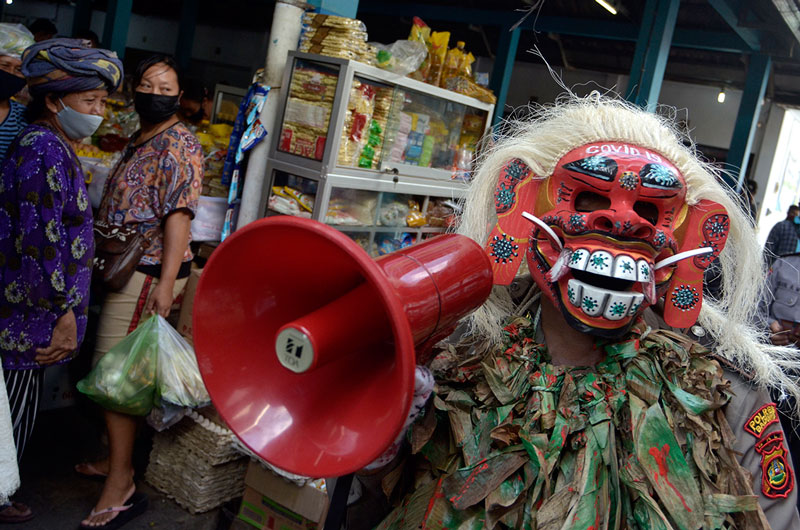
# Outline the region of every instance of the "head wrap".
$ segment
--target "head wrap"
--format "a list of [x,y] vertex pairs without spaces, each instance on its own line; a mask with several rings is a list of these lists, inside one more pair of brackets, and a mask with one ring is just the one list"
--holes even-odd
[[32,34],[26,27],[21,24],[0,23],[0,56],[10,56],[20,60],[22,54],[25,49],[34,44],[34,39]]
[[22,72],[28,80],[29,89],[34,96],[53,92],[70,93],[105,88],[110,92],[116,90],[122,81],[123,73],[122,64],[114,52],[108,50],[88,47],[84,41],[76,39],[57,38],[36,43],[25,50],[22,56]]

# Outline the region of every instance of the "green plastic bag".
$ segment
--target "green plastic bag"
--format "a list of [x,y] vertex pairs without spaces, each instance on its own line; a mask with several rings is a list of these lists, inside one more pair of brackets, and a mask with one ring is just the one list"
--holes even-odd
[[153,408],[168,404],[184,407],[197,407],[208,403],[210,399],[203,385],[193,350],[180,335],[163,317],[156,315],[147,320],[104,355],[90,373],[76,385],[78,390],[105,408],[127,414],[141,416],[147,415]]

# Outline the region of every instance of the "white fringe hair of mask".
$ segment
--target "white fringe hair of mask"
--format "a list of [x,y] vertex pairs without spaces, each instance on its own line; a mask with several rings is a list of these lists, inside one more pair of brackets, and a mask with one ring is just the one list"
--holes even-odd
[[[723,289],[722,299],[716,300],[705,295],[698,322],[717,342],[716,352],[754,380],[761,388],[775,388],[781,396],[794,395],[798,404],[797,413],[800,418],[800,388],[791,374],[800,368],[800,358],[796,349],[769,345],[767,330],[757,329],[759,303],[765,289],[767,271],[752,223],[743,210],[739,198],[718,182],[715,168],[700,160],[691,142],[679,133],[669,119],[645,111],[625,101],[602,96],[595,92],[586,97],[578,97],[571,93],[560,98],[555,105],[529,108],[531,116],[523,120],[505,122],[507,133],[485,149],[479,161],[475,175],[464,203],[464,210],[456,231],[471,238],[483,246],[496,222],[494,195],[501,167],[514,158],[522,159],[538,177],[545,178],[551,176],[559,159],[572,149],[597,141],[614,141],[630,143],[659,153],[674,164],[686,179],[688,205],[707,199],[720,203],[729,213],[730,231],[726,246],[720,255]],[[507,287],[496,286],[487,302],[472,314],[469,320],[472,330],[495,341],[502,341],[502,326],[515,310]],[[533,204],[526,207],[533,213]]]

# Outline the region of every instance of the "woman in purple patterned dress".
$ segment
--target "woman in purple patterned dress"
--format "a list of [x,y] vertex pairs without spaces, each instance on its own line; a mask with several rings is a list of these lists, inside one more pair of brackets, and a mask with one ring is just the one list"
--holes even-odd
[[[122,64],[111,51],[85,48],[79,40],[55,39],[33,45],[24,52],[21,66],[34,99],[28,107],[30,123],[12,144],[0,171],[0,351],[11,410],[14,437],[20,459],[34,424],[44,367],[68,362],[80,345],[86,328],[89,285],[93,255],[92,214],[81,168],[74,151],[77,142],[93,133],[102,121],[108,94],[117,88],[122,79]],[[18,502],[0,508],[0,522],[20,522],[32,517],[31,511]]]

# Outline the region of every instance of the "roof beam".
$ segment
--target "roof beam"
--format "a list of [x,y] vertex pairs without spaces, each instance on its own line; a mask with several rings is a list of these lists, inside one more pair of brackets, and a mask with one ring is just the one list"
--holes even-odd
[[[407,17],[410,12],[425,20],[456,22],[471,24],[478,20],[484,25],[510,27],[522,18],[522,13],[470,8],[454,9],[437,5],[415,4],[402,6],[376,2],[360,2],[358,13],[399,17]],[[544,16],[537,17],[531,16],[521,25],[519,29],[541,32],[601,39],[636,42],[638,38],[639,28],[634,24],[612,21],[604,21],[600,23],[596,19]],[[752,53],[752,48],[736,34],[715,31],[676,29],[673,36],[672,45],[676,47],[732,53]]]
[[752,51],[759,51],[761,47],[760,42],[760,36],[758,31],[748,28],[740,26],[738,13],[736,8],[731,4],[731,0],[708,0],[709,3],[738,36],[749,46]]
[[773,4],[785,22],[797,41],[800,42],[800,11],[794,2],[790,0],[772,0]]

